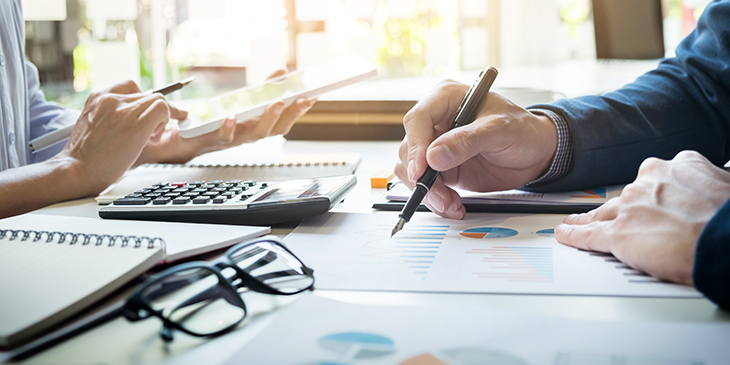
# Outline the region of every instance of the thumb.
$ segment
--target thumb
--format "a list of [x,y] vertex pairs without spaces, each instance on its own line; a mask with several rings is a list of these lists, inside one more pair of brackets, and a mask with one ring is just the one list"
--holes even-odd
[[485,143],[488,138],[486,134],[477,127],[478,121],[465,126],[460,127],[443,134],[431,143],[426,152],[426,156],[429,166],[438,171],[445,171],[456,167],[460,165],[481,152]]

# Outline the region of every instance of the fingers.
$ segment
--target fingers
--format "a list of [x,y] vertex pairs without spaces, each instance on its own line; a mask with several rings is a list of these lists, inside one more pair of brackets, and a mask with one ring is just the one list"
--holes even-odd
[[612,230],[612,221],[595,221],[588,224],[582,225],[559,224],[555,229],[555,237],[559,242],[568,246],[591,251],[611,252],[611,244],[612,240],[610,237]]
[[428,193],[424,202],[432,211],[446,218],[461,219],[465,216],[465,209],[457,192],[443,184],[439,177]]
[[128,80],[114,85],[107,89],[107,92],[111,93],[120,94],[129,94],[140,93],[142,92],[138,85],[132,80]]
[[[236,129],[236,122],[235,117],[229,116],[222,121],[221,126],[218,131],[218,143],[225,145],[230,143],[234,140]],[[211,137],[215,133],[210,133]]]
[[316,101],[316,99],[299,98],[291,105],[282,112],[271,131],[270,130],[270,135],[287,135],[295,122],[302,116],[311,109]]
[[409,181],[415,181],[425,170],[427,165],[426,160],[426,150],[436,136],[436,133],[446,131],[452,122],[458,107],[467,90],[467,86],[453,81],[445,81],[440,84],[427,96],[419,101],[404,117],[404,125],[408,149],[407,161],[405,163]]
[[278,69],[267,78],[267,80],[275,79],[284,75],[288,72],[287,71],[283,69]]
[[175,119],[180,121],[185,120],[188,116],[188,112],[180,109],[168,103],[170,118]]
[[153,128],[159,128],[158,125],[166,123],[169,118],[169,112],[168,105],[162,100],[158,98],[155,98],[150,100],[146,100],[142,105],[140,109],[142,110],[137,119],[142,126],[149,126],[150,134],[151,136]]
[[618,214],[621,201],[620,198],[616,197],[611,199],[598,208],[583,214],[573,214],[566,217],[563,223],[574,225],[582,225],[597,221],[606,221],[615,219]]

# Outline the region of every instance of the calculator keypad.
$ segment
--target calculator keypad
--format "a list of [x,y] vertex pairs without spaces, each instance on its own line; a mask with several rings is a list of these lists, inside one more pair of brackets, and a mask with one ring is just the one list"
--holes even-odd
[[196,205],[213,204],[223,204],[239,195],[239,201],[243,201],[254,195],[245,192],[252,188],[264,189],[269,185],[265,183],[259,183],[255,180],[233,180],[227,181],[213,180],[211,181],[200,181],[188,182],[180,181],[168,183],[162,182],[139,190],[113,202],[114,205],[181,205],[192,204]]

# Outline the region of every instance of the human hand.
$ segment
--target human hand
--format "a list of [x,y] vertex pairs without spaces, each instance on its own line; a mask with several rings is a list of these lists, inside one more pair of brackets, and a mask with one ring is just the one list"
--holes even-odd
[[[308,111],[315,103],[316,99],[299,98],[288,107],[281,101],[269,105],[262,116],[236,124],[234,117],[229,117],[224,120],[218,130],[195,138],[182,138],[176,126],[168,126],[158,138],[152,138],[142,152],[136,164],[156,162],[173,163],[184,163],[201,154],[224,149],[246,143],[253,142],[266,137],[278,135],[286,135],[296,121]],[[286,71],[280,70],[270,76],[271,79],[283,75]]]
[[394,170],[399,179],[412,189],[416,181],[429,165],[441,173],[423,202],[433,211],[444,217],[460,219],[466,214],[460,197],[451,187],[482,192],[517,188],[541,176],[549,167],[557,149],[557,128],[549,118],[533,114],[497,93],[490,92],[481,107],[474,122],[453,130],[449,129],[454,120],[459,105],[468,89],[467,85],[451,81],[444,81],[407,113],[404,119],[406,135],[399,149],[399,160]]
[[142,149],[152,136],[159,135],[170,118],[184,118],[186,113],[168,105],[161,94],[142,93],[138,86],[132,81],[126,81],[101,92],[91,93],[65,147],[54,159],[69,162],[73,177],[78,183],[72,184],[77,191],[75,196],[86,196],[99,193],[123,175],[139,156]]
[[670,161],[649,158],[642,163],[636,181],[626,186],[619,197],[610,200],[602,206],[585,214],[568,216],[554,231],[558,242],[578,248],[611,253],[617,258],[633,268],[660,279],[692,285],[692,271],[695,249],[699,236],[707,223],[730,196],[730,173],[718,168],[697,152],[683,150]]

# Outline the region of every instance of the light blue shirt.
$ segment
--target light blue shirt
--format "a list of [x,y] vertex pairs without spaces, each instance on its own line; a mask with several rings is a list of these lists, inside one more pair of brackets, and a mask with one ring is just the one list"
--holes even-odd
[[47,102],[43,93],[39,88],[38,72],[35,66],[25,60],[24,53],[24,23],[20,0],[0,0],[0,171],[46,160],[59,152],[66,143],[60,143],[36,154],[32,154],[28,146],[29,141],[39,136],[75,122],[79,115],[78,111],[67,110],[58,104]]

